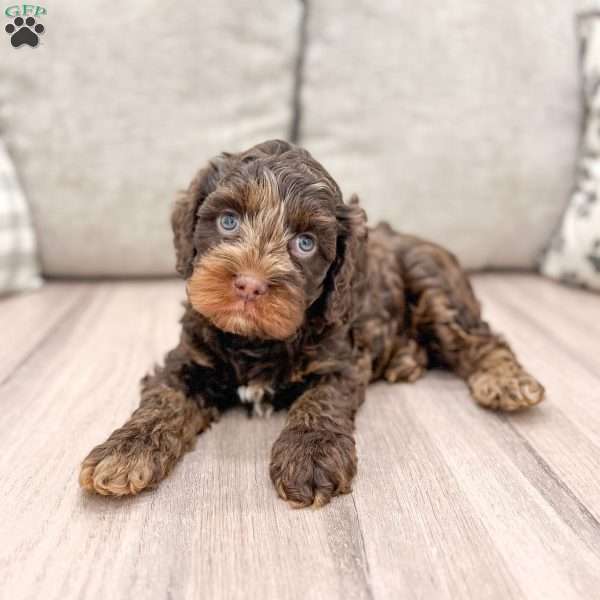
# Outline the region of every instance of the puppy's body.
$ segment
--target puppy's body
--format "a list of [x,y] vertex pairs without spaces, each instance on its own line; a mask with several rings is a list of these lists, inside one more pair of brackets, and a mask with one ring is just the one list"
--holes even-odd
[[[428,364],[444,364],[444,355],[436,345],[429,313],[424,311],[427,300],[423,293],[442,295],[442,302],[449,301],[453,307],[462,307],[464,319],[479,323],[479,305],[475,300],[468,282],[454,258],[441,248],[414,237],[395,232],[385,223],[369,230],[364,266],[360,266],[365,279],[354,288],[354,315],[344,327],[347,331],[341,336],[339,329],[317,329],[303,326],[291,339],[283,341],[251,339],[219,330],[188,303],[182,320],[184,345],[202,354],[204,360],[186,364],[184,370],[189,389],[203,391],[202,403],[223,410],[240,403],[252,406],[270,404],[276,409],[287,408],[316,380],[324,375],[345,374],[351,369],[364,383],[384,378],[390,381],[413,381],[422,374]],[[208,378],[215,378],[215,387],[205,385]],[[172,356],[176,357],[181,350],[177,348]]]
[[537,403],[543,398],[543,388],[523,370],[508,346],[481,319],[479,305],[455,258],[437,245],[394,232],[387,224],[368,230],[356,200],[344,205],[337,184],[306,151],[278,141],[264,143],[238,155],[225,155],[201,171],[175,209],[173,220],[179,271],[187,281],[188,296],[179,345],[167,355],[164,366],[142,381],[142,403],[130,420],[84,460],[80,480],[83,487],[104,494],[133,494],[160,481],[200,433],[225,409],[241,402],[257,415],[269,414],[273,408],[289,408],[287,423],[273,449],[270,472],[278,493],[296,506],[321,505],[336,494],[348,491],[357,466],[353,435],[354,417],[370,381],[383,378],[391,382],[416,380],[431,364],[449,367],[466,380],[476,401],[489,408],[514,410]]

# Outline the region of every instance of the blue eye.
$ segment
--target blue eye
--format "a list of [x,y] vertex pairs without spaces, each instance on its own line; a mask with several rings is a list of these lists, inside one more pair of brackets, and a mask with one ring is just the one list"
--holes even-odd
[[316,248],[316,240],[312,235],[308,234],[301,234],[296,236],[292,242],[292,251],[297,255],[306,257],[314,252]]
[[230,234],[236,232],[239,228],[240,224],[239,217],[234,213],[230,212],[226,212],[221,214],[218,218],[218,227],[221,232],[225,234]]

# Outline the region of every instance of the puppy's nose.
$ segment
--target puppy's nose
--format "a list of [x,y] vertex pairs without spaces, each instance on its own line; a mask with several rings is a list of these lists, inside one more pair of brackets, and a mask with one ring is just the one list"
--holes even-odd
[[235,291],[238,296],[246,301],[253,300],[266,293],[268,286],[267,282],[257,277],[251,275],[241,274],[236,276],[233,283]]

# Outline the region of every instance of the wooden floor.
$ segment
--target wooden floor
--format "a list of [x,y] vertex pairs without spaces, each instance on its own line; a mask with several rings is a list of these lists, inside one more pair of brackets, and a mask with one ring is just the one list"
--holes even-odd
[[0,597],[4,599],[287,599],[522,598],[552,600],[600,598],[600,296],[565,288],[529,275],[484,275],[474,279],[488,319],[511,340],[524,363],[547,385],[548,401],[530,413],[506,416],[480,410],[470,400],[463,382],[439,371],[412,385],[375,385],[357,419],[359,471],[352,493],[319,510],[292,510],[276,497],[267,475],[269,449],[284,421],[281,413],[268,420],[248,420],[242,413],[231,413],[198,440],[197,445],[158,490],[124,500],[87,496],[77,486],[78,464],[88,450],[121,423],[136,405],[138,378],[176,341],[181,282],[55,283],[36,294],[0,301]]

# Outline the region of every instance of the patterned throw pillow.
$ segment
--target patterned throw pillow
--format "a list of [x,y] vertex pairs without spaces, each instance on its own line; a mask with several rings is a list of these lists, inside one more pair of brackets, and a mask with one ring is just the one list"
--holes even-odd
[[581,50],[585,120],[575,185],[570,201],[558,231],[554,235],[541,260],[541,269],[543,273],[568,283],[600,290],[600,13],[582,15],[578,21]]
[[0,295],[12,292],[34,289],[42,285],[36,256],[36,247],[34,233],[25,199],[17,180],[13,166],[2,142],[0,140]]

